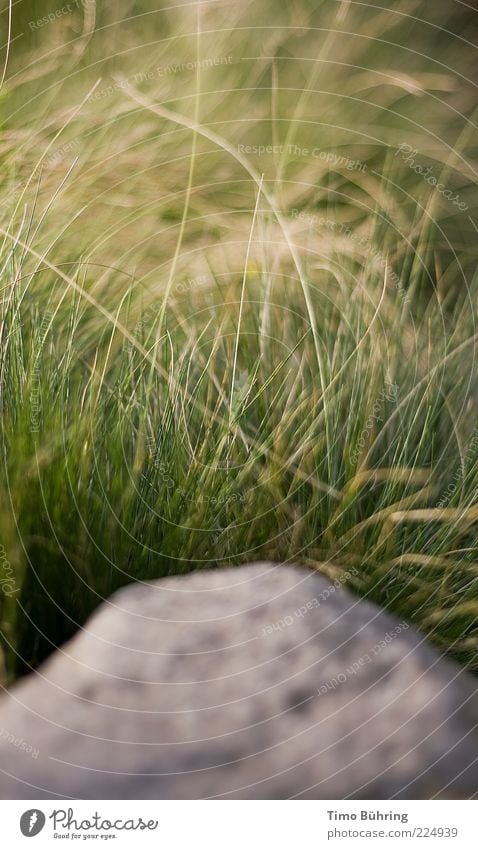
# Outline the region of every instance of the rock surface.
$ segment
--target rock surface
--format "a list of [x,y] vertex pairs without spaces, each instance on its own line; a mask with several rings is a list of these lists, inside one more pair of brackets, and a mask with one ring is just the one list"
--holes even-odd
[[360,600],[315,572],[296,567],[261,563],[250,566],[202,572],[124,588],[103,604],[80,633],[0,701],[0,798],[324,798],[395,798],[468,797],[478,791],[478,737],[473,728],[478,719],[474,681],[458,667],[442,659],[416,632],[368,602]]

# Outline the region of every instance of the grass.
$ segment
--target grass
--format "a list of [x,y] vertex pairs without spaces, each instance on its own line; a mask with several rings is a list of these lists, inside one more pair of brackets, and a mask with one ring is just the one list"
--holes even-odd
[[[3,472],[0,487],[0,609],[3,678],[7,683],[34,666],[78,628],[94,608],[118,586],[214,565],[225,567],[263,558],[308,564],[404,617],[473,670],[478,669],[478,432],[476,235],[473,182],[476,153],[472,135],[475,92],[470,80],[470,18],[444,2],[431,22],[425,3],[411,0],[398,13],[342,3],[301,1],[279,10],[263,0],[238,7],[223,3],[142,15],[141,4],[118,3],[115,11],[75,11],[65,19],[28,33],[32,4],[22,4],[24,36],[13,41],[2,97],[0,428]],[[399,145],[449,189],[448,199],[407,163]]]

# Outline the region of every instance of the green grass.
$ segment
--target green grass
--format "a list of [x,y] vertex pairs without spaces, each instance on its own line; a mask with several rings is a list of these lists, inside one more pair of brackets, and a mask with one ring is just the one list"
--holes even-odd
[[[476,238],[472,168],[477,155],[470,132],[475,90],[462,79],[470,72],[469,51],[455,36],[389,12],[302,0],[285,11],[264,0],[239,9],[215,3],[201,12],[200,37],[192,9],[144,17],[133,3],[118,5],[118,19],[132,11],[139,16],[128,23],[96,19],[96,33],[79,37],[81,14],[32,34],[32,44],[14,43],[2,99],[0,427],[3,473],[0,486],[0,609],[4,677],[7,682],[36,664],[77,629],[99,602],[127,582],[266,558],[308,564],[404,617],[471,668],[478,669],[478,430]],[[459,210],[395,154],[405,143],[469,209]],[[436,13],[435,24],[460,32],[464,23],[451,6]],[[416,1],[406,8],[423,19],[427,4]],[[274,147],[262,156],[250,149],[260,145]],[[214,67],[209,58],[233,57]],[[96,83],[96,99],[84,100]]]

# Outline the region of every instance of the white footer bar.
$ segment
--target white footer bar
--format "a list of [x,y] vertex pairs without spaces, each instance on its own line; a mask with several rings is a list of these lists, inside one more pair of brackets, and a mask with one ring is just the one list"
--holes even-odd
[[478,802],[457,800],[385,802],[301,801],[164,801],[147,800],[29,801],[0,801],[1,845],[7,847],[57,847],[62,845],[113,846],[119,849],[158,847],[170,849],[298,849],[321,847],[360,849],[392,847],[474,849],[478,846]]

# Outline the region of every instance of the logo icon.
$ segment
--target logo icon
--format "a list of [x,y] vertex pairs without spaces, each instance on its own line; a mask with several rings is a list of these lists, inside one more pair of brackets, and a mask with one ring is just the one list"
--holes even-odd
[[27,837],[32,837],[38,835],[45,825],[45,815],[40,809],[32,809],[24,812],[21,817],[20,822],[20,829],[23,835]]

